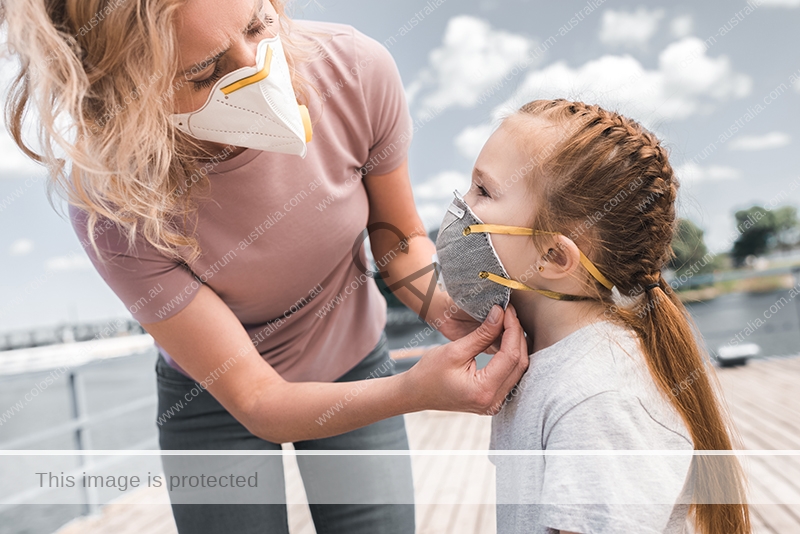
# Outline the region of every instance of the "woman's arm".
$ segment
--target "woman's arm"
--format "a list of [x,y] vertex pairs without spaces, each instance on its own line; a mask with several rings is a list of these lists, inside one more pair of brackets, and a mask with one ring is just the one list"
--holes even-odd
[[[293,383],[285,381],[257,352],[244,328],[226,304],[208,286],[202,286],[197,295],[187,307],[166,321],[142,325],[174,359],[185,370],[199,383],[205,382],[210,393],[238,420],[254,434],[268,441],[279,443],[325,437],[349,431],[392,416],[427,409],[458,411],[477,413],[497,413],[505,396],[527,368],[528,358],[522,329],[512,308],[504,313],[499,306],[495,307],[498,321],[493,324],[487,322],[463,339],[431,350],[410,371],[394,376],[348,383]],[[483,370],[477,370],[474,357],[502,334],[502,349]]]
[[[436,251],[434,243],[429,239],[415,205],[406,161],[392,172],[382,175],[368,175],[363,179],[369,198],[369,224],[388,223],[399,230],[406,239],[408,253],[400,253],[401,238],[391,231],[378,227],[370,233],[370,244],[379,270],[389,274],[383,279],[389,286],[407,277],[413,277],[411,284],[423,295],[428,295],[431,279],[435,275],[432,270],[424,274],[414,275],[432,264],[432,256]],[[458,339],[475,329],[479,323],[457,307],[448,294],[437,287],[429,301],[428,309],[424,310],[425,300],[421,299],[405,286],[401,286],[394,293],[403,303],[420,316],[425,311],[424,319],[432,324],[450,339]],[[457,309],[455,313],[444,313],[449,309]]]

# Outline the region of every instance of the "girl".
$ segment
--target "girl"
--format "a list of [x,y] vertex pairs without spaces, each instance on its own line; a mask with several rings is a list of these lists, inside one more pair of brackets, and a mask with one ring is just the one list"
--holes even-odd
[[690,514],[697,532],[705,534],[742,534],[750,531],[740,467],[733,456],[693,456],[691,450],[732,450],[730,428],[709,376],[714,372],[695,341],[686,310],[660,274],[671,254],[678,183],[660,140],[636,122],[596,106],[562,100],[530,102],[504,121],[485,145],[477,161],[468,193],[453,200],[436,241],[447,291],[464,310],[479,318],[494,304],[513,304],[532,346],[530,368],[493,422],[491,448],[534,451],[615,449],[622,450],[678,451],[670,454],[497,455],[498,533],[685,533]]

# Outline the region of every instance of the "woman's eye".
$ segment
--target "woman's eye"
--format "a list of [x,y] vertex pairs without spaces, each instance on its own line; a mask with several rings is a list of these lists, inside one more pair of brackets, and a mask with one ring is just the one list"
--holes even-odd
[[266,29],[267,28],[263,25],[259,24],[259,25],[255,27],[248,30],[247,33],[248,36],[256,36],[262,34]]
[[481,185],[477,185],[476,187],[477,187],[479,195],[484,197],[491,198],[486,189]]
[[271,16],[265,15],[262,22],[261,19],[257,25],[247,30],[247,36],[255,36],[260,35],[266,31],[267,27],[273,24],[274,20]]
[[[198,81],[191,81],[195,90],[200,91],[209,87],[221,78],[221,70],[219,61],[215,62],[214,70],[208,78]],[[263,23],[259,21],[258,25],[251,28],[246,31],[248,36],[258,36],[265,32],[267,29],[266,25],[271,25],[275,20],[269,16],[265,16]]]
[[197,81],[192,81],[195,90],[199,91],[208,87],[214,84],[221,76],[221,69],[219,65],[219,61],[215,62],[214,70],[211,75],[207,78],[203,80]]

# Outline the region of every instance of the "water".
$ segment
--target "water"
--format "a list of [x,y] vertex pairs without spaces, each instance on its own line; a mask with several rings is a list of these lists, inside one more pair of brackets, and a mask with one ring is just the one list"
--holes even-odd
[[[758,294],[731,294],[707,302],[692,304],[689,308],[709,348],[715,349],[740,335],[740,343],[751,342],[760,344],[764,356],[796,355],[800,353],[800,298],[791,300],[787,290]],[[157,355],[153,352],[89,365],[83,370],[89,414],[96,414],[137,399],[155,395],[154,365]],[[0,427],[0,441],[9,440],[52,427],[70,418],[70,407],[66,380],[61,378],[18,413]],[[155,410],[152,406],[120,418],[105,422],[91,429],[92,449],[122,449],[156,436]],[[49,534],[81,512],[77,506],[40,505],[19,507],[0,513],[0,534]],[[45,374],[0,378],[0,410],[5,410],[31,389]],[[390,349],[405,347],[426,327],[414,324],[388,329]],[[73,449],[71,435],[38,444],[33,448],[48,449]],[[10,483],[17,483],[13,473],[0,473],[0,493],[7,494]],[[438,332],[426,337],[418,336],[420,346],[445,342]],[[749,336],[743,331],[749,323],[755,329]]]
[[[783,356],[800,354],[800,296],[791,300],[789,291],[782,290],[766,293],[740,293],[724,295],[711,301],[692,304],[688,307],[709,349],[715,350],[721,346],[731,344],[756,343],[761,347],[763,356]],[[748,333],[748,325],[752,332]]]

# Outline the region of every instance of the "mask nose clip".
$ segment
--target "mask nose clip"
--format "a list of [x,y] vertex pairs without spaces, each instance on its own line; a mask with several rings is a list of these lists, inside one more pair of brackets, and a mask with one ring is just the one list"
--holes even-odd
[[269,77],[272,60],[273,52],[271,45],[267,45],[267,47],[263,67],[257,72],[223,87],[219,89],[226,97],[232,93],[245,87],[259,82]]

